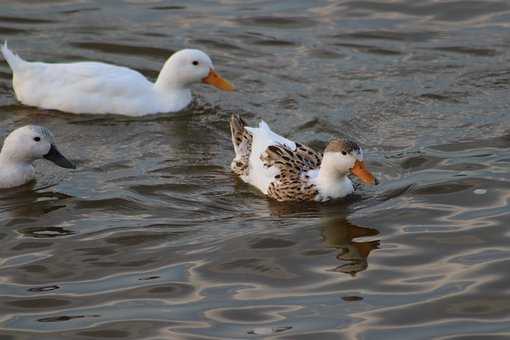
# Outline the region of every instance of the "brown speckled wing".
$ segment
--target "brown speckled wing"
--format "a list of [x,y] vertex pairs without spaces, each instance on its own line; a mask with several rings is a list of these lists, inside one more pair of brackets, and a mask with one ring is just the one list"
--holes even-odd
[[319,167],[322,158],[320,154],[306,146],[296,143],[296,150],[291,150],[287,147],[283,145],[275,145],[269,146],[261,156],[262,161],[266,167],[275,166],[279,168],[280,172],[274,179],[269,186],[267,194],[270,197],[279,201],[301,201],[314,200],[318,193],[317,189],[314,185],[309,183],[308,178],[305,172]]
[[302,144],[296,143],[296,148],[295,153],[297,158],[301,161],[302,165],[303,171],[306,171],[314,169],[319,168],[322,161],[322,154],[317,152],[309,147]]
[[246,123],[244,121],[239,115],[233,114],[230,120],[230,127],[231,131],[232,141],[236,155],[234,159],[231,164],[231,168],[236,175],[243,176],[247,176],[248,174],[249,157],[251,152],[252,138],[251,134],[245,130]]

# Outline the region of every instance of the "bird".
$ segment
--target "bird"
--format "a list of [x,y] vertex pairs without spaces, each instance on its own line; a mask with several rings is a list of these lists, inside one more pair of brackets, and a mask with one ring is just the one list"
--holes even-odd
[[356,176],[364,183],[371,185],[379,184],[377,180],[366,167],[363,161],[363,152],[359,145],[347,139],[337,138],[331,140],[322,154],[305,145],[287,139],[273,132],[265,121],[261,121],[258,127],[248,127],[243,119],[238,114],[232,114],[230,121],[230,127],[235,156],[231,164],[231,170],[245,182],[254,186],[267,196],[278,201],[311,201],[322,202],[347,196],[354,191],[354,185],[347,175],[351,173]]
[[76,169],[75,165],[60,153],[56,146],[54,136],[47,128],[35,125],[27,125],[16,129],[9,134],[5,139],[0,154],[0,189],[12,188],[26,184],[34,179],[35,174],[33,162],[38,159],[44,158],[63,168]]
[[206,53],[196,49],[184,49],[176,52],[165,62],[155,83],[151,82],[140,73],[130,68],[99,62],[51,63],[26,61],[11,51],[5,41],[0,50],[13,72],[13,86],[16,97],[23,104],[44,109],[49,109],[78,114],[86,113],[93,114],[117,114],[131,116],[141,116],[158,113],[177,112],[187,107],[192,99],[190,86],[195,83],[205,83],[225,91],[234,91],[233,85],[219,75],[216,71],[210,58]]

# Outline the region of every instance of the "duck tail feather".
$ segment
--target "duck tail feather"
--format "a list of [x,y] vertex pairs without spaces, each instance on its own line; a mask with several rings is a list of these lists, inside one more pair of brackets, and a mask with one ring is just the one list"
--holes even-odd
[[234,147],[235,157],[231,164],[231,167],[234,172],[239,175],[247,175],[249,158],[250,152],[251,154],[252,135],[244,120],[237,114],[232,114],[230,121],[230,126],[232,138],[232,142]]
[[7,41],[4,41],[4,43],[1,47],[1,51],[4,58],[9,65],[12,70],[15,71],[18,69],[21,64],[25,62],[21,57],[14,53],[8,48]]

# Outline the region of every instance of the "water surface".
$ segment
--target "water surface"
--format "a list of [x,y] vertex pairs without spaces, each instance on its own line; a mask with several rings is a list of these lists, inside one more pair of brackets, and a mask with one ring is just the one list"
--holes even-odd
[[[510,4],[505,1],[254,1],[180,1],[19,0],[0,3],[0,39],[8,39],[10,47],[28,60],[61,61],[99,60],[135,68],[153,80],[167,57],[179,48],[192,47],[208,51],[220,73],[237,85],[237,93],[226,93],[197,84],[193,106],[184,112],[135,119],[108,115],[75,115],[24,107],[13,96],[7,64],[0,62],[0,133],[3,137],[15,127],[35,122],[53,130],[62,151],[79,165],[72,172],[42,161],[37,163],[37,182],[30,186],[0,192],[0,339],[301,339],[432,339],[510,338],[509,156]],[[231,175],[229,164],[233,154],[227,123],[231,113],[239,113],[252,123],[264,118],[277,132],[320,149],[333,136],[353,138],[364,147],[368,165],[382,182],[378,187],[363,187],[350,198],[326,204],[284,204],[270,201]]]

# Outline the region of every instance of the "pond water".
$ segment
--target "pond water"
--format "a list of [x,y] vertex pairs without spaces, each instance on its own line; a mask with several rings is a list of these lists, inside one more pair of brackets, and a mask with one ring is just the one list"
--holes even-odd
[[[153,80],[171,52],[186,47],[202,48],[211,56],[219,72],[237,86],[237,93],[228,93],[200,85],[194,86],[195,101],[187,111],[135,119],[110,115],[76,115],[25,107],[16,101],[11,85],[11,73],[4,61],[0,62],[0,137],[17,127],[33,122],[53,130],[62,152],[79,165],[73,172],[40,160],[35,185],[0,192],[0,339],[297,339],[465,339],[510,338],[510,153],[510,3],[506,1],[457,0],[309,1],[179,1],[19,0],[0,3],[0,38],[25,59],[57,62],[98,60],[132,67]],[[350,198],[325,204],[284,204],[270,201],[236,178],[228,169],[233,154],[227,122],[231,113],[240,113],[251,125],[264,118],[278,133],[321,149],[331,137],[343,136],[358,141],[364,148],[368,166],[382,182],[377,187],[362,187]]]

